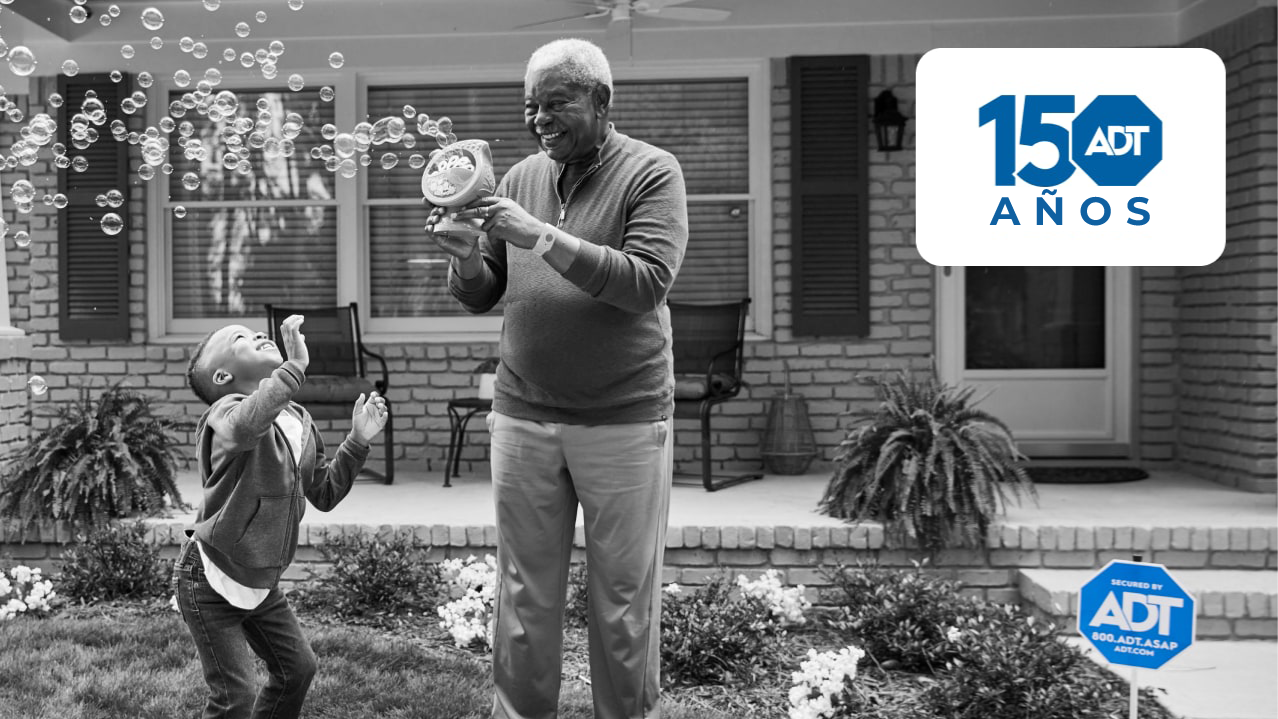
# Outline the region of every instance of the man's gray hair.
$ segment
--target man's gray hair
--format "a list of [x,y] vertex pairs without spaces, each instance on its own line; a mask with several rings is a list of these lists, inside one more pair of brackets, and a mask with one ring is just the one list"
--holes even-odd
[[611,70],[607,59],[602,50],[592,42],[577,38],[564,38],[547,43],[534,51],[528,62],[525,79],[526,84],[534,73],[546,68],[558,68],[563,71],[568,81],[583,88],[608,87],[610,97],[613,89]]

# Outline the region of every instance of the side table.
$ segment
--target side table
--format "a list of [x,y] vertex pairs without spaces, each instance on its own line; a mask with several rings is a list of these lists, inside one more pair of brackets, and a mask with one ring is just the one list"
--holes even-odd
[[444,476],[445,476],[444,487],[451,487],[451,478],[458,475],[460,460],[460,455],[465,442],[465,431],[470,420],[477,414],[490,412],[492,408],[492,400],[471,397],[451,400],[447,403],[450,425],[450,438]]

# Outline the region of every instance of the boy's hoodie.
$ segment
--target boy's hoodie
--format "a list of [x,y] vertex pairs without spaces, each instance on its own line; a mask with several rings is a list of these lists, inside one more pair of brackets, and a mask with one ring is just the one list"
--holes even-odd
[[[294,556],[306,499],[322,511],[329,511],[347,495],[370,450],[347,437],[338,448],[332,460],[327,460],[324,446],[308,412],[290,399],[306,378],[301,366],[289,359],[249,395],[230,394],[219,399],[202,416],[197,427],[197,462],[203,485],[203,502],[191,533],[202,542],[210,559],[231,578],[247,587],[272,588]],[[296,458],[283,431],[273,421],[287,407],[302,419],[303,432],[302,456]]]

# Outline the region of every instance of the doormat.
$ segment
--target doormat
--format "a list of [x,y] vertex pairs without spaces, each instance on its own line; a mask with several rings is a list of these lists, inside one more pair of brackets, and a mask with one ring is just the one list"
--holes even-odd
[[1027,467],[1026,471],[1035,484],[1089,484],[1126,482],[1144,479],[1149,476],[1146,471],[1137,467],[1051,466]]

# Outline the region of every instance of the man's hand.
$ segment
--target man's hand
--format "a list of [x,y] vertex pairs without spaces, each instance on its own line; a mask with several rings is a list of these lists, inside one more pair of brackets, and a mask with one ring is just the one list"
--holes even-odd
[[434,231],[436,226],[450,211],[448,207],[434,207],[426,220],[425,230],[429,237],[445,252],[454,258],[456,270],[461,277],[468,278],[478,275],[482,269],[482,258],[479,251],[477,236],[459,235],[448,233],[439,234]]
[[280,335],[288,357],[302,366],[304,371],[309,364],[309,353],[305,341],[305,337],[299,329],[304,321],[304,315],[291,315],[281,322]]
[[384,397],[374,391],[369,396],[366,402],[363,392],[356,401],[352,417],[352,435],[357,441],[366,446],[383,430],[388,420],[388,411]]
[[524,249],[530,249],[535,245],[543,230],[545,224],[526,211],[521,205],[510,199],[491,196],[478,199],[455,214],[457,219],[479,219],[483,222],[482,229],[493,239],[500,240]]

